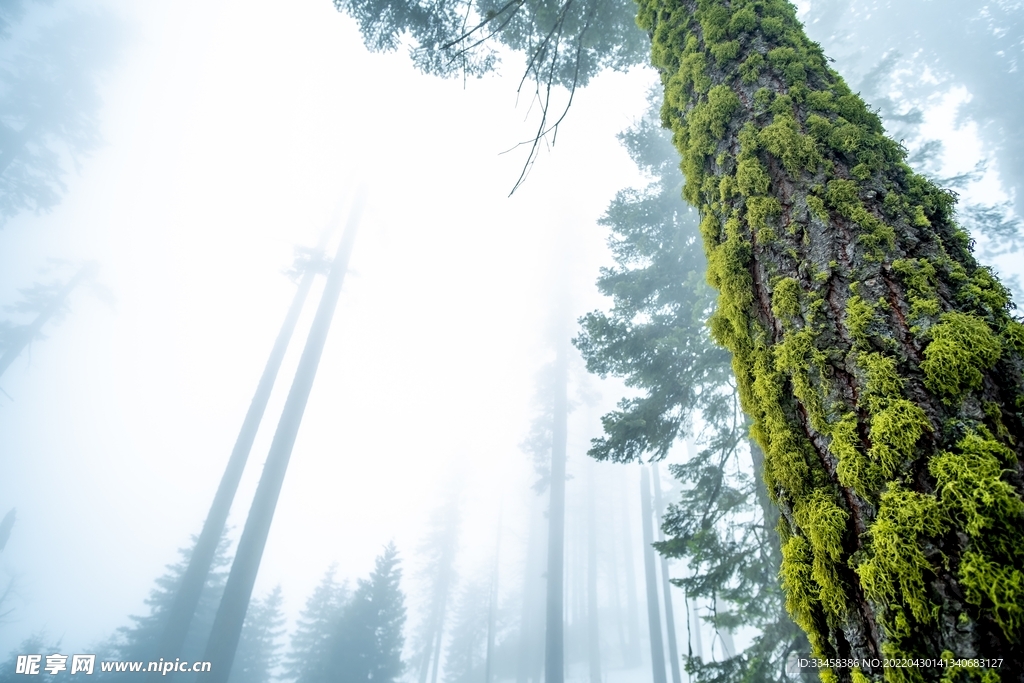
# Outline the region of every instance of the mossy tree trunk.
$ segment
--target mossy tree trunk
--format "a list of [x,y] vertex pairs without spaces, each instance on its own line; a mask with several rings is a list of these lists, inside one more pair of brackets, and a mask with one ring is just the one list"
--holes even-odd
[[790,4],[782,0],[640,0],[638,23],[653,37],[653,59],[666,89],[662,117],[683,157],[684,197],[700,208],[711,283],[720,293],[711,328],[717,340],[732,350],[743,406],[753,420],[752,434],[764,450],[764,481],[781,510],[782,572],[789,611],[809,635],[815,656],[860,659],[860,665],[823,671],[822,680],[935,680],[955,673],[947,667],[885,668],[869,661],[888,657],[979,658],[1004,680],[1024,680],[1024,511],[1021,457],[1024,452],[1024,327],[1010,316],[1008,292],[972,256],[970,238],[954,221],[955,195],[935,186],[905,165],[905,149],[885,136],[880,120],[828,65],[819,47],[806,38]]

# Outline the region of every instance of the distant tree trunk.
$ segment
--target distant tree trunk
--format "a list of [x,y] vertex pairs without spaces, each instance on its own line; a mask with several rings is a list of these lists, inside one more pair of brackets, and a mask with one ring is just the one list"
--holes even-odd
[[496,619],[499,585],[500,553],[502,533],[502,514],[499,510],[495,555],[489,599],[487,641],[484,683],[491,683],[493,676],[493,657],[495,641]]
[[689,614],[688,613],[690,632],[689,645],[690,651],[689,656],[698,658],[703,660],[703,648],[701,632],[701,622],[699,612],[699,604],[695,598],[688,598],[687,602],[688,606]]
[[554,390],[550,493],[547,580],[545,663],[545,683],[564,683],[564,639],[563,606],[564,558],[565,494],[568,400],[567,396],[568,368],[567,344],[564,339],[558,338],[554,368]]
[[431,683],[437,683],[439,671],[440,659],[444,633],[445,605],[442,605],[439,617],[439,625],[434,634],[435,638],[433,652],[431,656],[432,658]]
[[524,573],[522,607],[520,620],[516,683],[525,683],[538,680],[543,669],[543,642],[542,637],[544,608],[542,594],[546,587],[541,577],[545,561],[543,554],[545,542],[539,506],[532,500],[527,546],[526,569]]
[[591,683],[601,683],[601,664],[598,596],[597,547],[597,527],[596,520],[594,463],[588,462],[587,526],[588,532],[587,557],[587,620],[589,677]]
[[85,280],[95,276],[98,266],[94,263],[90,263],[83,266],[64,286],[52,299],[48,305],[39,312],[33,322],[25,328],[7,350],[0,358],[0,377],[6,370],[21,353],[30,342],[37,337],[43,327],[61,308],[72,291]]
[[653,683],[667,683],[664,648],[663,644],[657,580],[655,554],[652,545],[654,541],[652,525],[653,513],[648,469],[646,465],[641,467],[641,495],[643,546],[648,614],[649,635],[652,663]]
[[623,664],[625,665],[628,657],[627,653],[629,645],[627,640],[625,624],[627,620],[626,611],[623,605],[621,586],[619,575],[618,560],[619,555],[616,551],[620,546],[616,525],[611,523],[610,545],[613,549],[609,565],[610,569],[612,608],[614,612],[614,618]]
[[[153,660],[162,657],[167,662],[179,656],[208,575],[220,539],[223,534],[232,503],[279,371],[299,317],[315,277],[314,268],[308,268],[303,274],[269,356],[245,417],[217,491],[177,593],[169,611],[166,625],[158,649],[152,655]],[[151,674],[150,680],[157,680],[157,674]]]
[[242,626],[295,440],[315,377],[348,266],[362,202],[357,197],[328,276],[323,293],[270,449],[236,553],[203,660],[213,663],[207,683],[226,683],[237,646]]
[[639,666],[641,662],[639,627],[639,609],[637,597],[637,586],[634,561],[635,555],[635,549],[632,538],[632,530],[628,491],[624,483],[620,489],[623,537],[623,556],[626,576],[627,620],[629,643],[625,656],[625,665],[629,668]]
[[[664,601],[666,633],[672,679],[672,683],[681,683],[680,662],[678,651],[670,582],[669,583],[668,562],[664,556],[660,556],[661,581]],[[658,541],[663,541],[664,537],[661,525],[661,519],[664,511],[661,492],[659,473],[656,463],[652,468],[652,474],[654,489],[654,505],[656,513],[655,518],[657,522],[657,535]]]

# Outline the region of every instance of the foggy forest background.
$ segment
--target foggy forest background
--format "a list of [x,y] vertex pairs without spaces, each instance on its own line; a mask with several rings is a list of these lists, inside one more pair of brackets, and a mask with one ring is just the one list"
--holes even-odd
[[[455,683],[542,680],[553,447],[563,424],[566,461],[563,622],[567,681],[725,681],[758,660],[772,680],[801,680],[783,665],[808,647],[782,607],[773,547],[726,353],[711,343],[703,324],[714,297],[704,281],[695,213],[681,203],[678,158],[658,124],[651,68],[603,74],[579,92],[553,146],[546,145],[513,196],[539,109],[516,93],[522,58],[507,53],[498,78],[443,80],[418,74],[403,54],[367,54],[354,23],[327,3],[154,3],[0,2],[0,516],[0,681],[12,679],[18,653],[96,653],[99,659],[146,660],[187,563],[281,321],[306,273],[312,288],[282,366],[182,653],[183,659],[201,659],[242,527],[324,284],[324,254],[333,254],[354,205],[362,206],[350,262],[246,615],[232,681],[334,681],[367,623],[371,595],[390,606],[374,665],[396,680]],[[960,194],[959,216],[984,258],[1022,301],[1024,135],[1015,120],[1024,101],[1024,4],[1003,0],[990,2],[812,0],[796,3],[809,34],[909,150],[912,167]],[[602,417],[639,394],[609,346],[610,329],[660,335],[659,311],[638,306],[629,293],[652,275],[677,278],[689,342],[686,411],[673,415],[657,466],[602,462]],[[671,262],[652,264],[652,234]]]

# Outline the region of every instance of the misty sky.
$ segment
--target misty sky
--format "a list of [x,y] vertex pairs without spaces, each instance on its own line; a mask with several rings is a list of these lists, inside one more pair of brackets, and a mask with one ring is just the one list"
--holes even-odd
[[[66,199],[49,215],[20,215],[0,231],[0,305],[14,303],[18,288],[67,276],[85,259],[100,263],[99,281],[114,299],[86,288],[74,293],[70,315],[31,347],[0,381],[0,437],[0,515],[17,506],[18,522],[0,562],[0,580],[16,578],[15,612],[0,627],[0,656],[38,629],[62,640],[62,652],[82,652],[139,613],[154,579],[199,530],[253,390],[295,286],[284,274],[296,246],[312,246],[334,213],[345,213],[360,183],[365,189],[366,206],[349,273],[294,452],[254,594],[261,595],[280,582],[291,618],[332,561],[342,578],[365,575],[382,546],[392,538],[411,562],[428,516],[456,471],[465,479],[468,546],[485,558],[501,500],[510,529],[523,529],[522,498],[532,480],[529,459],[519,448],[529,428],[538,371],[546,360],[556,282],[571,281],[574,318],[603,303],[592,286],[599,266],[610,262],[597,220],[618,188],[643,182],[614,136],[643,114],[654,73],[603,74],[577,96],[552,151],[543,150],[526,184],[508,198],[526,156],[526,147],[502,153],[532,135],[536,119],[527,90],[516,101],[521,63],[508,57],[500,77],[444,81],[416,73],[405,54],[369,55],[352,23],[325,0],[143,2],[105,2],[123,20],[127,37],[121,62],[105,80],[101,121],[105,144],[69,176]],[[302,320],[229,521],[237,538],[314,308],[314,295]],[[928,135],[945,137],[950,169],[972,168],[980,154],[976,134],[957,125],[949,99],[928,114]],[[590,381],[600,403],[572,414],[569,473],[598,429],[598,415],[622,394],[620,385]],[[998,176],[972,191],[999,200]]]

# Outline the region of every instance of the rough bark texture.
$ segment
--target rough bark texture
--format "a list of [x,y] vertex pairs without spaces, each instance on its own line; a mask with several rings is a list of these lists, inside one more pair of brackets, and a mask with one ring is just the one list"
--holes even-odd
[[[716,339],[732,351],[743,405],[753,421],[752,434],[764,450],[764,479],[770,495],[781,509],[782,573],[789,612],[808,633],[815,656],[859,660],[822,671],[824,681],[847,680],[1024,680],[1024,510],[1021,459],[1024,454],[1024,325],[1012,318],[1007,290],[972,257],[970,237],[954,222],[955,195],[939,189],[905,165],[905,149],[886,137],[878,117],[830,70],[820,48],[805,37],[791,4],[782,0],[640,0],[638,22],[653,38],[653,60],[665,87],[663,119],[683,157],[684,196],[701,209],[709,281],[721,293],[711,326]],[[948,666],[886,667],[880,660],[909,658],[979,659],[969,671]]]

